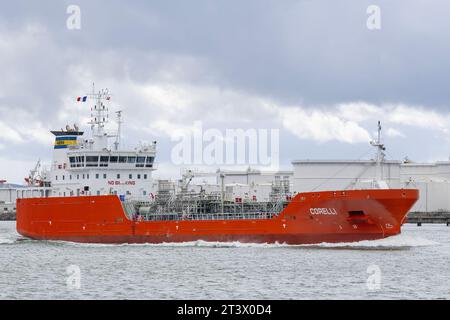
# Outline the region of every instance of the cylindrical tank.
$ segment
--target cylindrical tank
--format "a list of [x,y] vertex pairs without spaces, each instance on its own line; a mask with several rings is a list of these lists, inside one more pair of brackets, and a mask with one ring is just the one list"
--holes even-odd
[[139,208],[139,214],[142,215],[146,215],[151,213],[150,211],[150,207],[146,206],[142,206],[140,207]]

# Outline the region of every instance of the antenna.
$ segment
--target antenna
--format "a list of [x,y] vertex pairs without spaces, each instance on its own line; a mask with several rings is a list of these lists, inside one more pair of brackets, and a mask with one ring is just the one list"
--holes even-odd
[[381,121],[378,121],[378,125],[377,140],[375,141],[371,141],[370,144],[376,148],[377,148],[376,161],[376,178],[375,182],[379,185],[383,178],[382,162],[383,162],[385,158],[385,153],[383,152],[387,150],[385,146],[382,142],[382,130]]
[[105,126],[109,121],[109,109],[105,101],[109,101],[111,99],[111,95],[109,89],[103,89],[96,92],[95,86],[95,82],[92,85],[92,93],[87,95],[89,99],[93,101],[93,105],[91,105],[91,118],[88,123],[91,127],[91,135],[93,139],[92,145],[93,145],[100,150],[108,147],[108,137],[109,137],[105,131]]
[[[98,136],[102,136],[104,133],[104,128],[106,123],[108,123],[109,117],[109,108],[105,105],[104,101],[110,101],[110,94],[108,89],[103,89],[97,92],[96,94],[95,90],[95,86],[93,83],[93,89],[92,93],[88,95],[91,100],[94,100],[94,107],[91,107],[91,118],[90,123],[93,136],[97,135]],[[97,127],[97,133],[94,132],[95,127]]]
[[116,111],[117,116],[117,120],[118,128],[117,133],[116,140],[114,144],[115,145],[115,149],[116,151],[118,150],[120,146],[121,134],[121,124],[123,123],[122,118],[122,110],[118,110],[120,111]]

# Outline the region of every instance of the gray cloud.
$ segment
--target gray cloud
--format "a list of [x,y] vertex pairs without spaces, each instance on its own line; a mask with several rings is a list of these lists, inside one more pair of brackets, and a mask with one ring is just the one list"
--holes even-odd
[[[332,4],[327,1],[206,1],[133,1],[127,4],[116,1],[79,1],[83,16],[83,29],[78,32],[65,30],[65,8],[69,1],[45,1],[35,4],[28,1],[6,4],[2,19],[14,29],[20,28],[23,24],[36,22],[46,26],[56,44],[65,50],[82,52],[71,61],[90,59],[96,50],[99,55],[111,51],[121,56],[130,68],[131,76],[139,80],[151,78],[152,71],[142,67],[143,63],[134,63],[150,55],[156,56],[177,55],[199,58],[213,66],[214,77],[196,73],[190,80],[207,81],[215,80],[219,84],[238,88],[260,95],[266,95],[293,102],[303,101],[309,104],[328,104],[338,101],[362,100],[374,103],[399,102],[423,105],[436,108],[447,108],[450,93],[446,88],[450,75],[448,32],[450,25],[446,13],[450,8],[448,1],[434,1],[432,5],[422,1],[376,1],[382,11],[382,30],[370,32],[366,27],[366,7],[374,1],[342,1]],[[123,76],[121,65],[109,71],[119,77]]]
[[[382,9],[382,30],[373,32],[366,28],[366,7],[374,1],[260,1],[118,1],[77,1],[82,11],[82,30],[72,31],[66,29],[66,8],[72,1],[47,1],[18,1],[3,3],[0,16],[0,122],[32,136],[31,142],[0,138],[2,158],[32,159],[38,155],[44,157],[48,150],[43,149],[45,137],[35,135],[40,130],[56,128],[83,114],[79,106],[71,104],[71,99],[89,89],[91,81],[113,89],[117,103],[128,110],[129,134],[141,139],[155,134],[164,144],[160,159],[166,160],[171,141],[167,135],[154,129],[155,121],[169,120],[173,123],[191,125],[196,119],[203,119],[207,125],[220,128],[250,126],[282,128],[282,153],[285,164],[294,158],[315,157],[356,157],[362,147],[335,141],[322,141],[318,144],[309,133],[289,130],[269,112],[262,110],[261,103],[270,103],[280,108],[299,108],[308,115],[315,111],[342,118],[336,111],[336,105],[361,101],[378,106],[401,104],[439,112],[437,117],[449,114],[450,46],[449,39],[450,21],[446,18],[450,8],[448,1],[434,1],[432,5],[422,1],[375,1]],[[402,135],[392,136],[392,147],[401,157],[407,153],[420,160],[446,158],[449,153],[447,133],[416,124],[390,123],[391,128],[400,131]],[[177,99],[172,102],[158,98],[158,92],[148,92],[149,88],[172,88]],[[363,121],[352,120],[370,134],[377,115]],[[413,145],[405,146],[405,139],[427,145],[427,153]],[[169,111],[183,105],[176,115]]]

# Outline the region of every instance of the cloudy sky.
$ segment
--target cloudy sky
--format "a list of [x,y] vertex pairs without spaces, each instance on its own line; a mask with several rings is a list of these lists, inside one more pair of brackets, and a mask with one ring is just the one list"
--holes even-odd
[[[289,169],[292,159],[347,159],[370,158],[372,151],[368,141],[374,137],[378,119],[383,122],[388,158],[401,159],[407,156],[414,161],[449,160],[450,148],[450,3],[444,0],[366,1],[261,0],[147,1],[93,0],[87,1],[2,1],[0,11],[0,177],[20,183],[38,158],[50,164],[53,139],[49,131],[77,121],[84,129],[89,110],[85,104],[75,103],[75,97],[89,92],[93,81],[99,88],[108,87],[114,93],[111,108],[124,110],[124,143],[131,146],[141,141],[158,140],[160,176],[180,171],[170,162],[175,133],[188,132],[195,122],[201,120],[204,128],[216,128],[223,132],[228,128],[263,128],[280,130],[280,158],[282,166]],[[74,4],[81,8],[81,30],[67,29],[67,7]],[[367,7],[376,4],[381,10],[381,30],[367,29]]]

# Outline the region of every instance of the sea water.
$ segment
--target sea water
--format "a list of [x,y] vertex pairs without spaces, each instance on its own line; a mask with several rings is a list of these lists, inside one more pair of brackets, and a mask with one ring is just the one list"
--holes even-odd
[[81,244],[58,241],[35,241],[23,238],[15,232],[15,222],[0,222],[0,299],[329,299],[450,299],[450,228],[443,225],[405,225],[401,235],[381,240],[352,243],[307,245],[220,243],[199,241],[179,244],[129,244],[119,245]]

